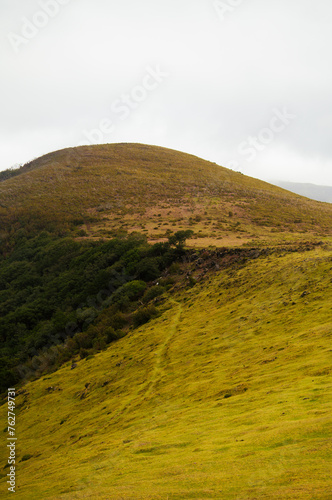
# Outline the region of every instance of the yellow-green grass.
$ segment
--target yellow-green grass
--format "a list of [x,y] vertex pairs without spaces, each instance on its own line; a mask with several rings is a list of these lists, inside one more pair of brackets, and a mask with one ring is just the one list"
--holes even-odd
[[[261,257],[236,270],[228,269],[209,274],[205,281],[169,297],[159,318],[132,332],[92,359],[78,361],[75,370],[69,365],[39,380],[27,383],[17,401],[21,406],[17,413],[18,460],[29,453],[33,457],[17,464],[17,500],[42,499],[62,500],[81,499],[139,500],[222,499],[250,500],[259,499],[332,499],[331,459],[332,455],[332,383],[331,379],[332,329],[331,309],[332,297],[331,271],[332,253],[327,247],[308,252]],[[1,498],[11,498],[12,494],[6,494],[6,477],[0,480]],[[0,420],[6,425],[6,406],[0,408]],[[1,465],[6,463],[7,450],[1,446]]]
[[304,234],[315,235],[330,234],[332,225],[332,204],[316,202],[193,156],[164,148],[135,144],[110,144],[65,149],[42,157],[32,162],[31,167],[20,175],[0,183],[0,226],[3,238],[13,228],[25,227],[66,231],[74,226],[86,232],[87,237],[107,237],[121,230],[129,232],[136,230],[145,232],[151,240],[166,237],[166,230],[194,229],[197,246],[202,238],[210,239],[216,246],[230,235],[248,241],[252,237],[269,237],[275,231],[293,239],[301,238]]

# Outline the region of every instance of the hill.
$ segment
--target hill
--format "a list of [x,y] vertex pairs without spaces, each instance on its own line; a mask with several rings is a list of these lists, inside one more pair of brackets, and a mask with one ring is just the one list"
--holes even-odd
[[332,221],[332,206],[308,200],[279,188],[187,154],[158,147],[135,144],[117,144],[98,146],[86,146],[59,151],[31,162],[29,171],[0,183],[0,223],[2,240],[7,239],[13,228],[22,228],[28,231],[48,230],[60,234],[75,231],[90,238],[108,237],[132,231],[141,231],[154,241],[167,238],[169,232],[190,229],[195,230],[192,245],[202,247],[212,245],[219,246],[249,243],[258,239],[270,238],[283,243],[288,240],[306,238],[306,234],[319,237],[331,233]]
[[[164,305],[161,316],[133,332],[93,358],[77,360],[75,370],[70,363],[57,371],[21,388],[17,400],[17,434],[20,441],[17,467],[18,487],[17,500],[39,499],[66,500],[85,498],[96,499],[247,499],[329,499],[331,494],[331,421],[332,399],[331,372],[331,250],[321,250],[258,259],[239,269],[227,268],[212,274],[201,284],[172,296]],[[0,463],[5,464],[7,453],[2,447]],[[6,406],[1,406],[1,420],[5,422]],[[0,488],[5,490],[4,468]]]
[[283,188],[300,195],[310,198],[314,200],[325,202],[332,203],[332,187],[328,186],[321,186],[309,183],[297,183],[281,181],[277,181],[273,183]]
[[[183,153],[136,143],[74,148],[46,155],[0,184],[1,235],[0,246],[0,352],[2,384],[16,386],[15,415],[15,484],[17,500],[68,500],[76,499],[139,500],[226,499],[326,500],[331,498],[332,419],[331,350],[332,249],[331,242],[332,205],[316,202]],[[8,403],[5,391],[0,409],[5,444],[0,447],[0,489],[2,498],[12,498],[8,489]]]

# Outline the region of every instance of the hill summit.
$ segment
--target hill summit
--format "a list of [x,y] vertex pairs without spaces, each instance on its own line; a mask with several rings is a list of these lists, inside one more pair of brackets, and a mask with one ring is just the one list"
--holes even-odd
[[135,144],[108,144],[65,149],[46,155],[31,162],[15,172],[15,176],[0,183],[0,225],[3,237],[10,227],[26,227],[29,231],[45,229],[55,232],[75,231],[90,238],[110,237],[116,234],[137,231],[145,233],[151,240],[163,240],[172,231],[192,229],[195,235],[190,244],[197,246],[210,246],[237,245],[267,238],[276,242],[284,242],[290,239],[330,234],[332,223],[332,205],[315,202],[259,180],[251,178],[194,156],[160,147]]

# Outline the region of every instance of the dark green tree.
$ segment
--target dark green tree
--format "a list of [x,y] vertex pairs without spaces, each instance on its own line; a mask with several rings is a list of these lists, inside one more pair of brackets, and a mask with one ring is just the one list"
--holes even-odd
[[178,248],[183,248],[187,239],[193,236],[193,231],[191,230],[181,230],[168,237],[169,243],[171,245],[173,245]]

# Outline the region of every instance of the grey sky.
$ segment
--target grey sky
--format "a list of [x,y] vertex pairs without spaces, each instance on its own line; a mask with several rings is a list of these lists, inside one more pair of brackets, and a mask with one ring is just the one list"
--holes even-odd
[[332,37],[332,2],[328,0],[173,0],[2,0],[0,7],[0,24],[2,35],[0,54],[2,68],[0,86],[1,105],[0,126],[1,141],[0,170],[64,147],[101,142],[140,142],[159,145],[188,152],[255,177],[332,185],[332,142],[330,136],[332,128],[332,72],[331,59]]

